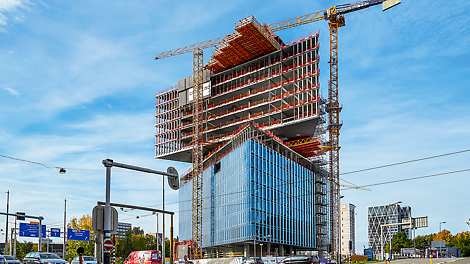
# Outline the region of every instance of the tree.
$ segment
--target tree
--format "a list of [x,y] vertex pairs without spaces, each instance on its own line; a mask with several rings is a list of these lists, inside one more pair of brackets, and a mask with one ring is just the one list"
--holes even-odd
[[79,219],[73,217],[67,225],[67,229],[71,229],[90,230],[90,241],[82,241],[68,240],[68,243],[66,247],[67,252],[66,253],[66,260],[70,261],[76,256],[78,256],[76,250],[79,246],[84,248],[84,255],[92,256],[94,253],[94,238],[96,237],[96,233],[93,231],[92,224],[92,217],[89,215],[84,215]]
[[152,250],[156,249],[156,241],[154,237],[149,235],[145,235],[143,230],[139,227],[135,227],[132,229],[128,229],[125,234],[125,238],[117,240],[116,245],[116,256],[124,258],[128,256],[130,252],[134,251],[147,250]]
[[144,230],[139,227],[134,227],[132,230],[132,234],[137,235],[144,235]]
[[[122,258],[126,258],[132,251],[151,250],[157,250],[161,252],[162,248],[161,244],[157,249],[157,241],[155,237],[147,234],[147,235],[144,234],[144,230],[140,229],[140,227],[135,227],[132,229],[128,229],[125,234],[125,237],[116,241],[116,256]],[[165,240],[165,256],[170,257],[170,242],[167,237]],[[174,238],[175,243],[179,238]]]
[[[24,241],[25,242],[18,242],[17,244],[16,257],[20,260],[22,261],[26,254],[30,252],[34,251],[33,244],[32,242],[28,242]],[[36,247],[37,249],[37,246]]]
[[[403,248],[409,248],[413,247],[413,243],[412,242],[407,236],[405,232],[399,232],[395,234],[392,239],[392,252],[395,253],[400,253],[402,247]],[[385,249],[385,252],[390,253],[390,242],[388,242]]]
[[470,232],[466,231],[468,232],[463,232],[459,233],[452,237],[452,238],[448,244],[449,246],[454,247],[461,249],[462,257],[469,257],[470,255]]
[[443,230],[435,235],[433,240],[436,241],[441,240],[445,240],[446,244],[448,244],[451,240],[453,236],[452,236],[451,232],[445,229],[443,229]]
[[428,234],[430,235],[418,236],[416,237],[414,243],[415,241],[415,246],[417,249],[424,250],[427,248],[429,248],[431,245],[431,240],[432,242],[436,234]]

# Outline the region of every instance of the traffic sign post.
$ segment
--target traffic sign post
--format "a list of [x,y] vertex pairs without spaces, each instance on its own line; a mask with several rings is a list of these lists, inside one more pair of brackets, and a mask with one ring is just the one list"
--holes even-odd
[[60,229],[58,228],[51,228],[50,231],[50,237],[60,237]]
[[[19,234],[19,236],[28,237],[39,237],[39,231],[38,224],[22,223],[20,223]],[[46,226],[44,225],[42,225],[41,236],[42,238],[46,238]]]
[[[41,216],[35,216],[25,215],[21,213],[20,214],[16,214],[4,213],[0,212],[0,215],[6,215],[8,218],[8,216],[23,217],[27,218],[38,219],[39,221],[39,226],[42,226],[42,220],[45,218]],[[37,237],[38,237],[38,251],[41,251],[41,245],[42,229],[38,228],[38,233],[39,233]]]
[[108,239],[103,242],[103,246],[104,250],[108,252],[109,253],[114,247],[114,246],[113,242],[109,239]]
[[83,264],[83,258],[84,248],[82,247],[78,247],[77,250],[76,250],[79,255],[79,264]]
[[[93,208],[92,215],[92,227],[95,232],[99,234],[104,234],[104,210],[105,206],[98,205]],[[117,233],[118,223],[118,214],[117,210],[113,207],[111,207],[111,234],[115,234]]]
[[88,230],[70,229],[68,229],[67,232],[67,239],[70,240],[89,241],[90,235],[90,231]]

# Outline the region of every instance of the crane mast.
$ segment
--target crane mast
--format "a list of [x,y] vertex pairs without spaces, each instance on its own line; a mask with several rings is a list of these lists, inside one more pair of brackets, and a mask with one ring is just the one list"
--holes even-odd
[[196,48],[193,53],[193,131],[192,154],[192,160],[193,168],[192,173],[193,177],[192,188],[192,238],[196,246],[193,250],[195,256],[199,258],[202,242],[202,183],[203,161],[203,149],[202,145],[203,137],[202,139],[203,131],[203,94],[203,50],[200,48]]
[[[274,32],[322,20],[328,21],[330,36],[330,56],[329,60],[330,76],[328,87],[328,100],[327,104],[328,120],[329,144],[321,153],[329,151],[330,209],[329,219],[330,225],[330,241],[332,257],[339,259],[341,255],[340,234],[340,186],[344,186],[339,183],[339,137],[342,124],[339,117],[342,107],[339,103],[338,94],[338,29],[345,25],[344,14],[363,9],[383,3],[383,11],[401,3],[401,0],[371,0],[339,5],[320,11],[267,25]],[[195,258],[202,257],[202,193],[203,153],[203,125],[204,121],[203,112],[203,49],[214,47],[218,46],[227,36],[225,36],[157,54],[155,60],[187,53],[193,52],[193,123],[192,160],[193,167],[192,174],[193,180],[192,191],[192,237],[194,244],[193,251]]]

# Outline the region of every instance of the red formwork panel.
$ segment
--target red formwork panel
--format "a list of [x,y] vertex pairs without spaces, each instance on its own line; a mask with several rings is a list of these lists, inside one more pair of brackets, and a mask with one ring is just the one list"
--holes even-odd
[[236,24],[236,32],[226,37],[221,43],[218,49],[216,49],[212,54],[212,58],[205,67],[215,73],[216,73],[269,53],[281,49],[283,44],[275,34],[265,25],[260,24],[254,17],[249,17]]

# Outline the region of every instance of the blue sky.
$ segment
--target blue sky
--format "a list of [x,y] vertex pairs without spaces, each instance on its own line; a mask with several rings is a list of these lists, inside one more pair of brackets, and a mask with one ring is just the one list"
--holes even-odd
[[[192,54],[153,61],[156,53],[233,33],[235,22],[251,14],[263,23],[271,23],[331,7],[331,1],[200,1],[66,1],[0,0],[0,154],[67,168],[66,174],[37,165],[0,158],[0,212],[6,212],[6,191],[10,190],[10,211],[44,216],[46,224],[56,227],[63,221],[64,198],[68,200],[67,218],[90,214],[97,200],[103,201],[105,175],[101,162],[105,158],[160,170],[173,166],[182,174],[190,165],[154,159],[154,93],[175,85],[178,80],[192,74]],[[340,116],[344,123],[341,136],[341,173],[349,171],[461,150],[469,149],[470,113],[469,99],[470,63],[470,4],[466,1],[416,1],[403,0],[402,4],[385,12],[375,7],[346,15],[346,27],[340,28],[339,41],[340,102],[345,106]],[[469,172],[373,187],[372,191],[344,190],[342,202],[351,202],[357,206],[356,247],[358,253],[367,242],[367,207],[400,201],[412,207],[413,216],[429,216],[429,228],[418,230],[417,234],[437,232],[441,221],[446,221],[443,227],[454,233],[467,231]],[[469,168],[470,153],[465,153],[427,161],[343,176],[345,180],[361,185]],[[114,170],[112,185],[112,202],[145,206],[161,206],[162,179],[157,176]],[[328,75],[328,27],[325,21],[283,31],[278,34],[286,41],[320,29],[321,79],[322,91],[326,94]],[[155,232],[155,217],[135,217],[146,212],[120,212],[120,219],[141,227],[148,232]],[[177,193],[166,188],[167,209],[177,211]],[[0,228],[5,229],[5,217],[0,217]],[[205,62],[211,57],[208,49],[205,54]]]

